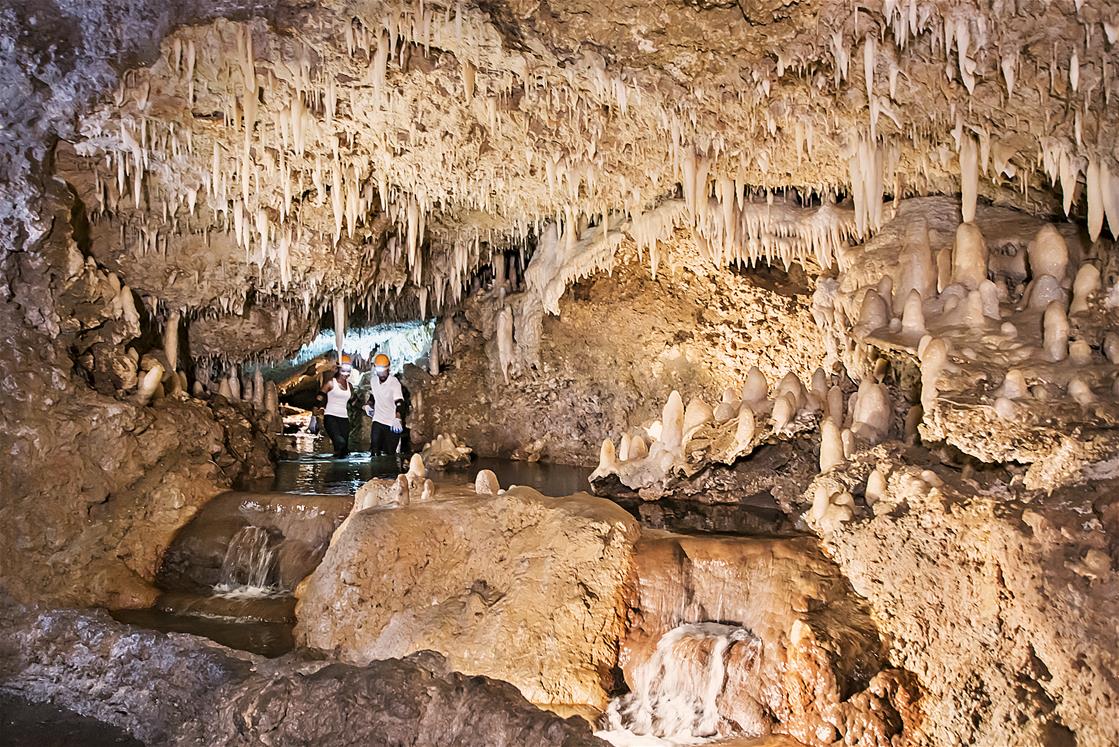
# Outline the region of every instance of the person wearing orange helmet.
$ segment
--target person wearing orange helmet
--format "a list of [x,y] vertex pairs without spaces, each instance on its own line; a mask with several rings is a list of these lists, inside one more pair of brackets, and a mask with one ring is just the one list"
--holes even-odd
[[324,427],[331,441],[335,458],[343,458],[349,455],[349,434],[348,405],[353,392],[349,379],[352,368],[349,356],[342,355],[333,377],[323,385],[320,396],[325,396]]
[[374,357],[374,375],[370,382],[370,399],[364,410],[373,420],[371,428],[371,456],[395,454],[403,428],[404,398],[402,387],[398,378],[390,373],[390,358],[382,353]]

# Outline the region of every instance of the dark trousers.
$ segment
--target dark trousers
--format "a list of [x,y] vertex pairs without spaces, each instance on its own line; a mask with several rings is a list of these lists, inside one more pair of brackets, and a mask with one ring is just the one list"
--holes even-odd
[[335,458],[348,455],[349,425],[348,418],[330,415],[324,415],[324,423],[326,432],[332,443]]
[[374,421],[371,427],[371,447],[370,445],[371,456],[390,454],[395,454],[400,436],[392,431],[391,427],[382,423]]

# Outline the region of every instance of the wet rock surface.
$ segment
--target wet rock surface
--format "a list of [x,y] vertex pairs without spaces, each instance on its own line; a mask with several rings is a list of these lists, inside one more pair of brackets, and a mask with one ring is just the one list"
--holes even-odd
[[4,603],[0,615],[0,690],[23,699],[50,702],[121,729],[144,744],[195,745],[200,743],[230,745],[280,744],[399,745],[600,745],[582,719],[565,720],[532,706],[509,684],[450,671],[443,658],[430,652],[359,668],[302,652],[271,660],[231,651],[193,636],[161,634],[115,623],[102,613],[33,610]]
[[[722,656],[725,676],[708,696],[720,715],[707,728],[718,725],[719,733],[745,733],[750,737],[783,732],[808,745],[828,745],[839,739],[849,745],[890,745],[895,737],[920,720],[919,691],[911,674],[890,667],[868,609],[853,594],[837,567],[821,554],[813,538],[782,539],[693,536],[646,530],[636,549],[637,592],[630,603],[630,623],[619,662],[633,693],[649,702],[626,706],[631,709],[661,708],[653,681],[671,676],[656,667],[709,667],[712,656]],[[729,641],[723,654],[712,651],[716,639],[704,631],[713,627]],[[676,638],[671,665],[657,658],[667,641]]]
[[47,703],[35,703],[0,691],[0,730],[8,747],[40,747],[45,744],[54,747],[141,747],[142,743],[134,739],[122,730],[112,726]]
[[296,640],[357,663],[429,649],[443,653],[455,669],[499,678],[515,684],[532,702],[605,707],[620,635],[638,525],[628,514],[610,502],[583,494],[561,499],[546,498],[528,488],[512,488],[502,495],[482,496],[469,489],[439,488],[435,501],[398,507],[356,510],[337,532],[321,565],[298,589]]

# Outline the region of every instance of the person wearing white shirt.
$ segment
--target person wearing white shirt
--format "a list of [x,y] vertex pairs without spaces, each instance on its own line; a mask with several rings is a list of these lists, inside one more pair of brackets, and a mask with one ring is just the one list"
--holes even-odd
[[353,392],[352,384],[348,383],[352,365],[344,358],[331,379],[326,382],[321,391],[325,398],[324,427],[331,441],[335,458],[343,458],[349,455],[349,433],[348,404]]
[[373,420],[371,428],[371,456],[395,454],[403,427],[403,418],[404,398],[401,383],[397,377],[389,373],[390,360],[387,355],[379,354],[374,358],[374,376],[370,381],[370,401],[365,407],[365,411]]

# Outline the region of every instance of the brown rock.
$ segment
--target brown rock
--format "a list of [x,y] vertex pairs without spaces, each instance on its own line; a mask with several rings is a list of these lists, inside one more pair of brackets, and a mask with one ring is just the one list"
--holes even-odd
[[533,702],[606,706],[610,672],[616,662],[637,525],[623,510],[604,500],[583,494],[561,499],[549,499],[523,486],[494,497],[479,497],[472,488],[441,489],[433,502],[401,508],[371,509],[353,513],[335,535],[321,565],[298,589],[296,640],[304,645],[337,652],[344,660],[361,663],[428,649],[445,654],[452,669],[511,681]]

